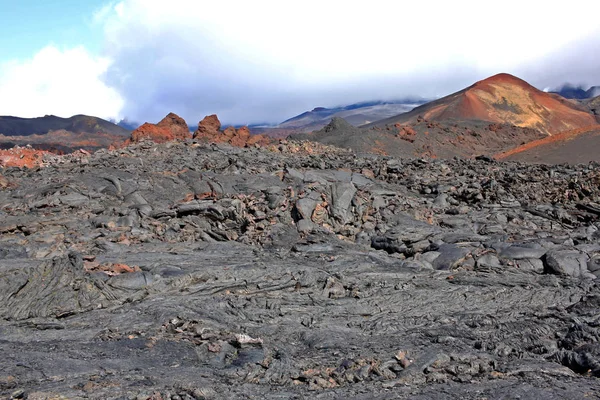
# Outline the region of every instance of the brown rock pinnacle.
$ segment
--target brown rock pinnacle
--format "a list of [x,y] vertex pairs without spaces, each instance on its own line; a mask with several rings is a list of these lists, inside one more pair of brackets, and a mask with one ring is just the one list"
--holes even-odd
[[138,142],[145,139],[148,139],[158,143],[176,140],[184,140],[190,137],[189,129],[185,120],[173,113],[169,113],[166,117],[161,120],[158,124],[145,123],[132,132],[131,139],[132,142]]

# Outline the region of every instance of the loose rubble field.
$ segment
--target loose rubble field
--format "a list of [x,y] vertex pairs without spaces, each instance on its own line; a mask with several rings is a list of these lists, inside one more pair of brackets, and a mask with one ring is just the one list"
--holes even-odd
[[600,392],[600,295],[596,279],[600,274],[600,165],[554,166],[499,163],[484,157],[477,160],[420,160],[361,155],[335,148],[291,141],[265,148],[203,144],[189,140],[183,143],[138,143],[122,149],[59,157],[45,155],[45,166],[33,169],[5,168],[0,179],[0,392],[2,398],[185,399],[453,399],[597,399]]

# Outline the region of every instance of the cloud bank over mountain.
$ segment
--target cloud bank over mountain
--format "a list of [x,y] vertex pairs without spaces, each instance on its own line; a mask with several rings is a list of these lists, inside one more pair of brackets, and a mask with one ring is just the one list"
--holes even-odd
[[[107,5],[97,12],[94,21],[104,34],[105,42],[102,57],[88,56],[95,66],[86,68],[88,93],[100,100],[94,114],[105,117],[126,117],[130,120],[156,122],[168,111],[175,111],[190,122],[216,112],[224,122],[239,124],[280,121],[314,106],[330,106],[374,99],[389,100],[407,96],[440,97],[498,72],[514,73],[539,87],[556,86],[567,80],[591,85],[600,83],[600,71],[597,67],[600,41],[600,26],[582,23],[578,16],[564,16],[564,7],[540,1],[525,2],[509,1],[495,6],[473,1],[434,1],[427,6],[375,0],[360,8],[343,1],[318,2],[311,0],[298,3],[267,1],[227,1],[210,3],[184,0],[163,1],[147,0],[125,0]],[[575,1],[572,8],[582,10],[581,17],[600,14],[600,5],[586,1]],[[61,96],[55,96],[56,108],[74,113],[80,112]],[[26,96],[35,97],[44,91],[35,86],[28,88]]]

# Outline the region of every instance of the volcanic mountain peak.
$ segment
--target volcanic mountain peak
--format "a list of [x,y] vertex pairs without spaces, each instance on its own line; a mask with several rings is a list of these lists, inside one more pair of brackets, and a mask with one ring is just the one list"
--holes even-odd
[[485,79],[479,81],[475,83],[475,85],[490,84],[500,84],[505,83],[503,84],[519,85],[525,87],[532,88],[532,86],[525,81],[513,75],[506,73],[499,73],[489,77]]
[[568,83],[561,87],[551,91],[551,93],[555,93],[565,98],[570,99],[583,100],[592,98],[600,95],[600,86],[593,86],[587,89],[584,89],[584,86],[578,85],[578,86]]
[[378,122],[374,125],[380,126],[397,123],[410,123],[416,121],[419,117],[432,121],[483,121],[496,123],[509,124],[519,127],[532,128],[549,135],[572,129],[578,129],[596,124],[595,118],[583,108],[564,99],[559,96],[540,91],[521,79],[509,74],[501,73],[480,81],[469,87],[458,92],[416,108],[411,112]]

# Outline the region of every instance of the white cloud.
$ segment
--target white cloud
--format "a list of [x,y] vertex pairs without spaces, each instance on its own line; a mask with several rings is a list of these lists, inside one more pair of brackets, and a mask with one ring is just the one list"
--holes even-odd
[[532,63],[522,66],[516,73],[528,78],[530,82],[538,87],[547,87],[556,88],[561,86],[565,83],[569,83],[575,85],[579,85],[586,88],[596,85],[600,85],[600,26],[599,24],[598,32],[594,35],[582,38],[559,48],[555,51],[547,54]]
[[[554,51],[571,45],[586,37],[600,37],[600,27],[592,23],[583,25],[578,15],[565,15],[565,6],[545,1],[507,0],[501,3],[458,0],[452,1],[396,2],[381,0],[358,3],[338,0],[289,2],[263,0],[204,2],[193,0],[124,0],[112,7],[112,12],[104,15],[107,55],[115,61],[107,71],[107,82],[120,90],[126,101],[124,113],[134,120],[158,120],[169,111],[178,112],[191,123],[214,111],[224,120],[239,123],[282,120],[313,106],[328,106],[362,100],[398,98],[409,95],[433,96],[444,95],[498,72],[519,72],[547,57]],[[568,7],[585,15],[600,15],[600,2],[573,0]],[[535,79],[538,73],[533,73],[524,79]]]
[[[563,5],[537,1],[504,1],[501,6],[474,1],[391,2],[387,0],[372,0],[361,5],[352,2],[335,0],[324,1],[308,0],[300,2],[262,1],[237,1],[201,2],[194,0],[126,0],[114,6],[116,13],[108,25],[110,44],[120,50],[137,42],[159,37],[168,32],[181,36],[189,47],[203,47],[209,42],[222,50],[224,56],[231,54],[249,63],[288,69],[288,76],[301,81],[341,80],[366,74],[394,74],[411,72],[440,63],[458,63],[473,64],[483,68],[503,68],[534,58],[597,30],[596,24],[582,24],[576,16],[566,16]],[[577,3],[586,6],[586,15],[594,15],[600,8],[597,3],[574,1],[569,8],[577,8]]]
[[115,89],[109,88],[102,80],[102,76],[110,65],[109,59],[92,56],[82,47],[61,50],[49,44],[28,60],[14,60],[0,64],[0,115],[11,115],[23,117],[36,117],[50,114],[67,117],[77,114],[85,114],[108,118],[119,118],[124,101]]
[[232,123],[277,122],[316,106],[330,106],[374,99],[386,100],[408,96],[432,97],[445,95],[498,72],[513,73],[541,87],[560,85],[565,78],[589,85],[600,84],[599,55],[600,25],[582,22],[588,15],[600,15],[600,1],[571,0],[567,14],[563,5],[545,1],[506,0],[500,3],[463,0],[445,1],[397,2],[377,0],[359,3],[339,0],[290,2],[269,0],[225,0],[210,2],[191,0],[123,0],[119,2],[109,2],[92,15],[94,26],[103,31],[105,41],[102,57],[92,56],[82,48],[62,50],[49,46],[30,60],[13,62],[0,67],[0,114],[26,115],[87,113],[108,117],[123,116],[135,121],[157,121],[170,111],[181,114],[191,125],[207,114],[217,113],[223,121]]

